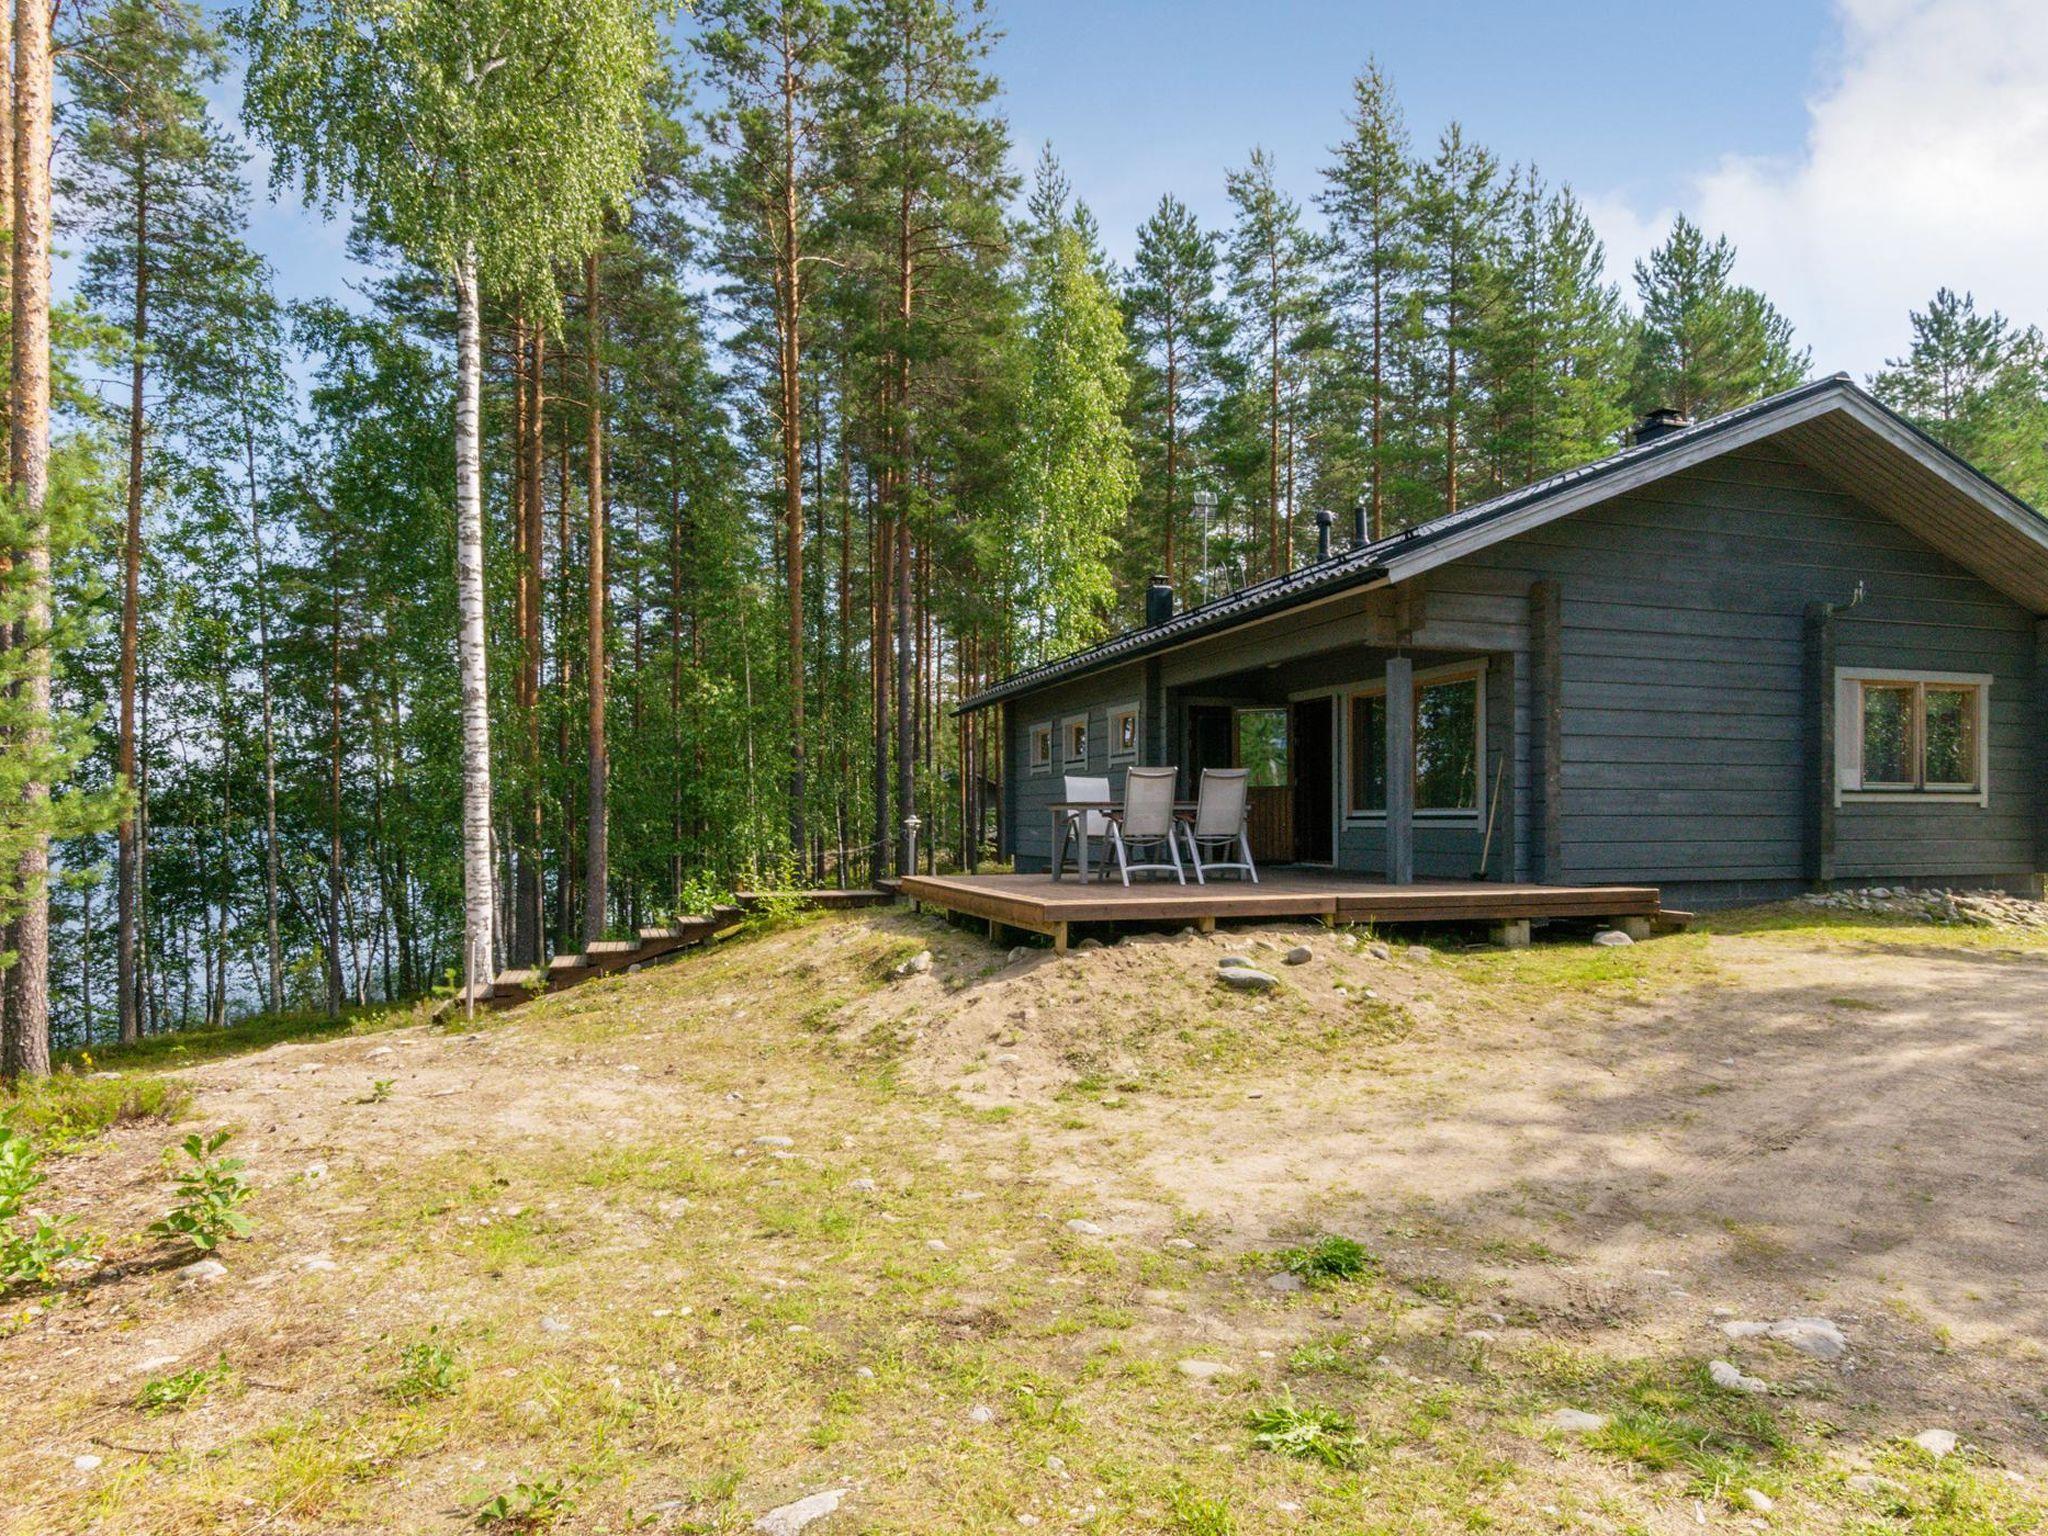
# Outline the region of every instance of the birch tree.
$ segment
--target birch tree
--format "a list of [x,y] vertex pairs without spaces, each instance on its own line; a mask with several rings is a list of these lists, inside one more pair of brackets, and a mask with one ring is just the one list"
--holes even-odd
[[359,205],[366,229],[444,274],[454,290],[457,340],[455,406],[458,634],[463,750],[464,977],[469,998],[488,995],[494,967],[491,775],[480,453],[481,298],[484,288],[528,295],[544,313],[556,310],[555,266],[579,261],[596,245],[605,215],[622,211],[638,180],[640,95],[657,61],[662,7],[654,0],[468,0],[458,7],[427,0],[253,0],[236,22],[250,52],[245,113],[251,131],[275,151],[274,179],[331,208],[346,200]]

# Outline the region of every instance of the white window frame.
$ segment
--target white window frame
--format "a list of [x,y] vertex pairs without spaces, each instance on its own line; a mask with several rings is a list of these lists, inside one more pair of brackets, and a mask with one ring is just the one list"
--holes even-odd
[[[1063,767],[1068,768],[1086,764],[1089,759],[1089,735],[1092,725],[1089,714],[1085,712],[1062,717],[1060,723],[1060,759]],[[1073,729],[1078,725],[1081,729],[1081,752],[1077,755],[1072,751]]]
[[[1984,807],[1990,804],[1989,744],[1992,674],[1857,667],[1836,670],[1836,804],[1957,804]],[[1927,686],[1971,689],[1976,697],[1976,717],[1973,735],[1976,757],[1974,786],[1863,787],[1864,689],[1866,684],[1916,687],[1916,721],[1925,717],[1920,695]],[[1916,772],[1924,772],[1924,743],[1916,738],[1916,747],[1923,755]]]
[[[1126,763],[1134,761],[1142,753],[1143,737],[1142,711],[1138,701],[1133,700],[1110,706],[1107,715],[1108,760],[1113,763]],[[1125,750],[1120,743],[1120,724],[1126,717],[1132,722],[1132,746]]]
[[[1414,820],[1434,824],[1478,824],[1483,820],[1489,788],[1486,771],[1489,749],[1487,731],[1487,663],[1484,659],[1474,662],[1459,662],[1415,671],[1412,682],[1418,698],[1423,687],[1433,684],[1470,680],[1475,682],[1475,738],[1479,750],[1475,769],[1475,809],[1415,809]],[[1364,826],[1384,825],[1386,810],[1355,810],[1349,802],[1353,779],[1352,702],[1357,697],[1383,697],[1387,690],[1383,679],[1343,689],[1340,693],[1341,774],[1338,791],[1345,824]]]
[[[1055,722],[1048,720],[1042,720],[1032,724],[1028,729],[1027,740],[1027,758],[1029,771],[1033,773],[1051,773],[1053,766],[1053,760],[1057,729]],[[1042,740],[1044,747],[1044,755],[1040,756],[1039,747]]]

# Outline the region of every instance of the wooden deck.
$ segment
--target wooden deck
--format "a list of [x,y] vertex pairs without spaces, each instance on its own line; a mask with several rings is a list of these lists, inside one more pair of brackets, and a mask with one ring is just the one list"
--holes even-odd
[[1598,918],[1645,931],[1660,914],[1660,892],[1649,886],[1562,886],[1473,881],[1423,881],[1402,885],[1332,873],[1281,868],[1263,872],[1257,885],[1222,879],[1203,886],[1159,880],[1140,883],[1053,881],[1048,875],[905,876],[900,891],[908,899],[987,921],[993,933],[1004,926],[1051,936],[1057,949],[1065,946],[1069,926],[1076,923],[1185,922],[1207,931],[1221,919],[1312,918],[1338,923],[1476,922],[1497,925],[1509,942],[1526,942],[1529,922],[1554,918]]

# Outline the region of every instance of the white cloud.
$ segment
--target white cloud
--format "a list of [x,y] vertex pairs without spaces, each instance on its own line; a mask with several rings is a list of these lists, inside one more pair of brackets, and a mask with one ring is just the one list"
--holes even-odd
[[[1822,373],[1843,369],[1862,376],[1906,348],[1908,309],[1922,307],[1938,285],[1972,290],[1983,307],[1998,307],[2022,321],[2048,324],[2048,6],[2040,0],[1835,0],[1841,36],[1840,67],[1808,104],[1808,131],[1799,153],[1781,160],[1733,156],[1692,176],[1683,209],[1709,232],[1725,232],[1740,249],[1738,272],[1787,312]],[[1672,209],[1645,214],[1616,198],[1591,196],[1587,205],[1608,244],[1612,269],[1625,283],[1632,264],[1668,229]]]

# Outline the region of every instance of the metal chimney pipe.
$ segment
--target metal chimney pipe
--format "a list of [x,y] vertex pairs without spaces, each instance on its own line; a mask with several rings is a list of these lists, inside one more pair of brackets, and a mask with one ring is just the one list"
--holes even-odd
[[1368,541],[1368,505],[1366,496],[1362,495],[1354,503],[1351,541],[1354,548],[1363,547]]
[[1318,563],[1327,562],[1331,556],[1331,532],[1335,520],[1333,514],[1327,508],[1317,511],[1316,522],[1318,533]]

